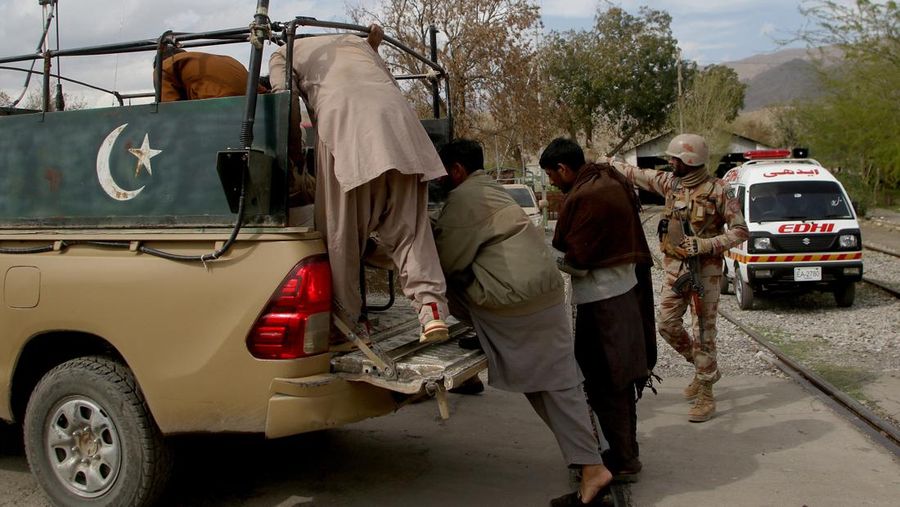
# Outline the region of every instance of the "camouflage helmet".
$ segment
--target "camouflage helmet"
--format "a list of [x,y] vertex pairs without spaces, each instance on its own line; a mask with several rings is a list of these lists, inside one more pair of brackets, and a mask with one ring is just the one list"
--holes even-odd
[[667,148],[665,153],[669,156],[680,159],[685,165],[697,167],[705,165],[708,161],[709,155],[708,147],[703,137],[695,134],[680,134],[672,139]]

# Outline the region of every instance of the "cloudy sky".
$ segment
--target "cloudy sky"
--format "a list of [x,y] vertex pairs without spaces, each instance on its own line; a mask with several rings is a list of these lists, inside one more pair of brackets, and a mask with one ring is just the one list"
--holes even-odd
[[[635,14],[641,4],[668,12],[673,16],[672,28],[685,57],[703,64],[731,61],[779,49],[777,40],[786,38],[805,23],[797,9],[802,0],[621,0],[615,3]],[[250,0],[203,0],[195,2],[175,0],[59,0],[60,43],[66,48],[154,38],[167,29],[190,32],[246,26],[253,14],[257,2]],[[97,59],[75,58],[61,61],[64,75],[125,92],[151,89],[151,55],[141,54]],[[3,42],[0,57],[30,53],[36,48],[42,27],[42,10],[38,0],[0,0],[0,38]],[[591,26],[599,0],[540,0],[546,30],[582,29]],[[297,14],[321,19],[347,21],[345,1],[303,0],[270,0],[270,14],[274,20],[288,20]],[[19,95],[24,74],[0,70],[0,89],[12,96]],[[234,55],[246,63],[249,51],[244,47],[220,47],[214,51]],[[93,105],[106,105],[111,99],[91,96],[73,86],[68,89],[70,93],[89,96]],[[353,3],[373,0],[348,0]]]

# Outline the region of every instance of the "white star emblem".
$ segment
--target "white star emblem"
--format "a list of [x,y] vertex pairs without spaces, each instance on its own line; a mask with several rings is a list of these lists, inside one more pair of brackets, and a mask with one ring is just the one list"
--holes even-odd
[[135,148],[129,148],[129,152],[135,156],[138,160],[136,166],[135,176],[136,178],[139,174],[141,166],[145,167],[148,173],[152,175],[152,171],[150,159],[162,152],[162,150],[151,149],[149,143],[149,134],[145,134],[145,136],[142,145],[139,149]]

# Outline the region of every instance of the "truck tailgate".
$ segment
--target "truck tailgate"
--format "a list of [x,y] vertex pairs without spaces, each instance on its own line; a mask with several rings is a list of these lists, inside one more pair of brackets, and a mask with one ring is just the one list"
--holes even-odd
[[449,342],[433,344],[419,344],[420,327],[413,310],[404,302],[398,301],[392,309],[382,313],[372,314],[374,327],[370,347],[389,359],[393,364],[394,375],[386,375],[363,351],[355,350],[332,358],[332,371],[346,380],[364,382],[393,391],[406,394],[428,393],[433,394],[438,390],[450,390],[488,367],[486,357],[482,350],[469,350],[460,348],[458,342],[461,337],[474,335],[474,331],[469,325],[459,322],[451,325]]

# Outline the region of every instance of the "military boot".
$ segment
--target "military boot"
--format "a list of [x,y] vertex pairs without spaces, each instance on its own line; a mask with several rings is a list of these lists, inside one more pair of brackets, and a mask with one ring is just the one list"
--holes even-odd
[[[701,382],[696,375],[695,375],[692,381],[683,391],[683,395],[685,399],[690,400],[694,400],[697,396],[700,389]],[[714,378],[711,383],[715,383],[717,381],[721,378],[721,373],[717,370]]]
[[683,395],[686,400],[692,400],[696,398],[698,393],[700,389],[701,383],[697,376],[695,375],[692,381],[683,391]]
[[715,402],[712,389],[712,383],[701,382],[693,405],[689,411],[689,421],[694,422],[704,422],[709,420],[713,415],[715,411]]

